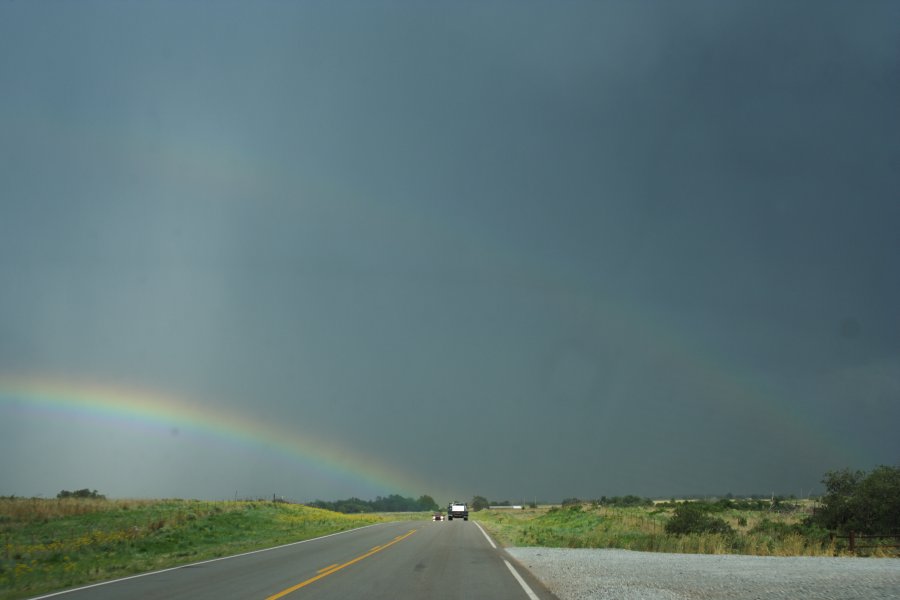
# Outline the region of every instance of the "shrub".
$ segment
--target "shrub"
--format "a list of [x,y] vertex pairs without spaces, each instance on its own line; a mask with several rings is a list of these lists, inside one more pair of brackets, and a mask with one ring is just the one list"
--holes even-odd
[[763,533],[780,539],[788,535],[801,532],[800,528],[795,524],[790,524],[778,521],[774,521],[764,518],[751,529],[749,533]]
[[676,507],[673,515],[665,525],[666,533],[682,535],[687,534],[714,533],[725,535],[732,535],[735,531],[722,519],[708,514],[708,506],[689,503],[683,503]]

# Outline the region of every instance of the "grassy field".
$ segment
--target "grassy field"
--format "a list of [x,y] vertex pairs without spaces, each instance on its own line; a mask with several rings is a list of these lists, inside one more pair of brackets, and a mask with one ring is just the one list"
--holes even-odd
[[13,498],[0,501],[0,600],[22,598],[73,586],[301,540],[383,521],[426,517],[425,513],[347,515],[299,505],[268,502],[207,502],[191,500],[122,500],[70,499],[54,500]]
[[[673,513],[673,508],[664,506],[618,508],[585,504],[561,508],[543,508],[520,510],[484,510],[471,515],[506,546],[535,546],[581,548],[615,548],[646,551],[715,554],[741,554],[771,556],[831,556],[848,554],[843,540],[832,541],[827,532],[802,526],[805,511],[781,512],[750,510],[725,510],[716,515],[730,525],[733,531],[729,533],[694,533],[682,535],[667,533],[665,527]],[[873,555],[883,555],[876,550]]]

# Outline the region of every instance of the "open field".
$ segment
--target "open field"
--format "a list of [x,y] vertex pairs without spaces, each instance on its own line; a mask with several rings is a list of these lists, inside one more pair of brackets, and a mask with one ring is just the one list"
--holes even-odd
[[[673,553],[740,554],[763,556],[851,556],[843,539],[832,540],[827,531],[802,525],[802,520],[809,512],[802,506],[790,512],[727,509],[715,514],[732,528],[730,533],[692,533],[683,535],[668,533],[665,528],[674,511],[670,506],[658,505],[646,507],[611,507],[582,504],[568,507],[548,507],[520,510],[485,510],[472,514],[472,518],[480,523],[506,546],[534,546],[576,548],[612,548]],[[896,556],[890,549],[875,549],[870,556]]]
[[21,598],[73,586],[301,540],[379,522],[415,518],[409,513],[391,515],[377,514],[347,515],[299,505],[268,502],[209,502],[193,500],[166,500],[34,499],[0,499],[0,600]]

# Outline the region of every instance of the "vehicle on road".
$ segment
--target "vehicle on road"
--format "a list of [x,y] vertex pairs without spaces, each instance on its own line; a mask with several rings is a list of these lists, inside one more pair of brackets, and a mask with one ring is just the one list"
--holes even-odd
[[433,521],[443,521],[444,517],[442,513],[440,512],[434,512],[432,518]]
[[467,521],[468,519],[468,511],[466,503],[460,503],[454,502],[449,505],[448,510],[448,520],[452,520],[455,518],[462,518]]

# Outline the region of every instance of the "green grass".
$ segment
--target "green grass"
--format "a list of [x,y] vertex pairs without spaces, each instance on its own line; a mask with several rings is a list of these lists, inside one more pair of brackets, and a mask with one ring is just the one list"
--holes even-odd
[[650,507],[636,507],[620,508],[577,505],[564,508],[542,508],[519,511],[505,510],[487,510],[472,514],[473,519],[479,522],[506,546],[534,546],[580,548],[615,548],[645,551],[716,554],[734,554],[800,556],[831,556],[843,554],[845,550],[840,544],[832,541],[826,532],[802,527],[802,514],[783,514],[764,511],[726,510],[717,514],[733,528],[734,534],[711,533],[680,535],[666,533],[665,526],[672,514],[672,508]]
[[426,517],[424,513],[347,515],[299,505],[267,502],[206,502],[190,500],[104,500],[82,499],[49,500],[0,498],[0,600],[22,598],[65,588],[301,540],[384,521]]

